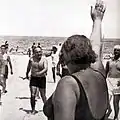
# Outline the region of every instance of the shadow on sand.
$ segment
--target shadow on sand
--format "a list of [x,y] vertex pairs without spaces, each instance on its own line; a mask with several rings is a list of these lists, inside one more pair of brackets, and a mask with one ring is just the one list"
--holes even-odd
[[[25,108],[20,108],[18,109],[27,113],[27,114],[31,114],[32,110],[24,109]],[[35,111],[35,114],[39,113],[37,112],[39,111]]]
[[[18,109],[27,113],[27,114],[31,114],[32,110],[24,109],[25,108],[20,108]],[[35,111],[35,115],[36,114],[39,112],[43,112],[43,110],[38,110],[40,111]]]
[[14,97],[17,99],[30,99],[30,97]]

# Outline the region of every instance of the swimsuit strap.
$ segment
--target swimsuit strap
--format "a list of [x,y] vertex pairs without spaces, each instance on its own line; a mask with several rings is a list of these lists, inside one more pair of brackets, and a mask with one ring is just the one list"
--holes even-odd
[[104,76],[102,72],[91,67],[89,68],[91,69],[96,72],[97,72],[103,76],[104,78],[105,80],[106,78],[105,74]]
[[[86,106],[86,109],[88,109],[89,110],[89,114],[90,116],[89,117],[91,117],[90,120],[92,119],[92,120],[98,120],[92,116],[93,116],[89,107],[89,103],[88,103],[87,96],[86,96],[85,90],[84,90],[83,86],[80,80],[77,78],[77,76],[74,75],[71,75],[76,81],[79,87],[79,91],[80,91],[80,100],[78,100],[77,105],[82,105],[82,107]],[[107,78],[100,71],[92,69],[95,71],[101,74],[104,78]],[[100,120],[104,120],[105,117],[105,115]],[[86,103],[86,105],[84,104],[83,106],[82,103],[81,103],[83,101],[83,103]],[[79,102],[81,102],[79,103]],[[86,102],[85,101],[86,101]],[[79,106],[78,106],[79,107]],[[84,117],[84,116],[83,117]]]

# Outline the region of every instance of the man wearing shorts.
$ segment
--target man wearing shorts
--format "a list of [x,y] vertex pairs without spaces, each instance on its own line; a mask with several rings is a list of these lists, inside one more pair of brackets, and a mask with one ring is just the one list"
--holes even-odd
[[[114,116],[114,120],[118,120],[119,107],[120,95],[120,45],[115,45],[113,51],[114,51],[114,55],[112,59],[111,60],[107,62],[106,67],[106,74],[107,78],[108,90],[110,98],[110,101],[112,96],[113,96],[113,103],[115,115]],[[108,115],[110,114],[112,110],[111,111],[110,105],[109,103]]]
[[10,57],[7,53],[7,49],[9,49],[5,46],[7,45],[1,45],[1,54],[4,61],[5,66],[5,70],[4,81],[4,86],[5,84],[4,89],[5,94],[7,92],[6,87],[6,81],[8,78],[8,62],[10,67],[11,73],[12,75],[13,73],[12,65]]
[[38,87],[41,95],[41,99],[42,98],[44,104],[46,101],[46,76],[48,68],[48,63],[46,59],[42,56],[42,49],[38,47],[36,47],[34,53],[33,57],[31,58],[30,59],[28,65],[26,74],[26,78],[28,78],[28,76],[31,69],[31,74],[30,85],[31,99],[30,99],[32,111],[32,114],[35,114],[35,100],[37,89]]

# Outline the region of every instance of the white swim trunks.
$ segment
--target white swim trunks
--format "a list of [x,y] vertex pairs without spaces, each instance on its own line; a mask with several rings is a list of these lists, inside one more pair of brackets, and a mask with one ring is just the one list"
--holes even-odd
[[120,78],[108,78],[106,79],[107,83],[108,89],[109,94],[113,95],[117,94],[115,95],[120,94],[120,86],[117,85],[119,80],[120,83]]

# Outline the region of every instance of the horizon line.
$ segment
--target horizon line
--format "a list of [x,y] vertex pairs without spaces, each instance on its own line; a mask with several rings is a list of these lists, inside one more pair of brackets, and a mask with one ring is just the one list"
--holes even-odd
[[[63,38],[67,38],[67,36],[44,36],[32,35],[0,35],[0,37],[52,37]],[[116,37],[104,37],[104,39],[120,39],[120,38]],[[104,41],[104,40],[103,39],[103,41]]]

